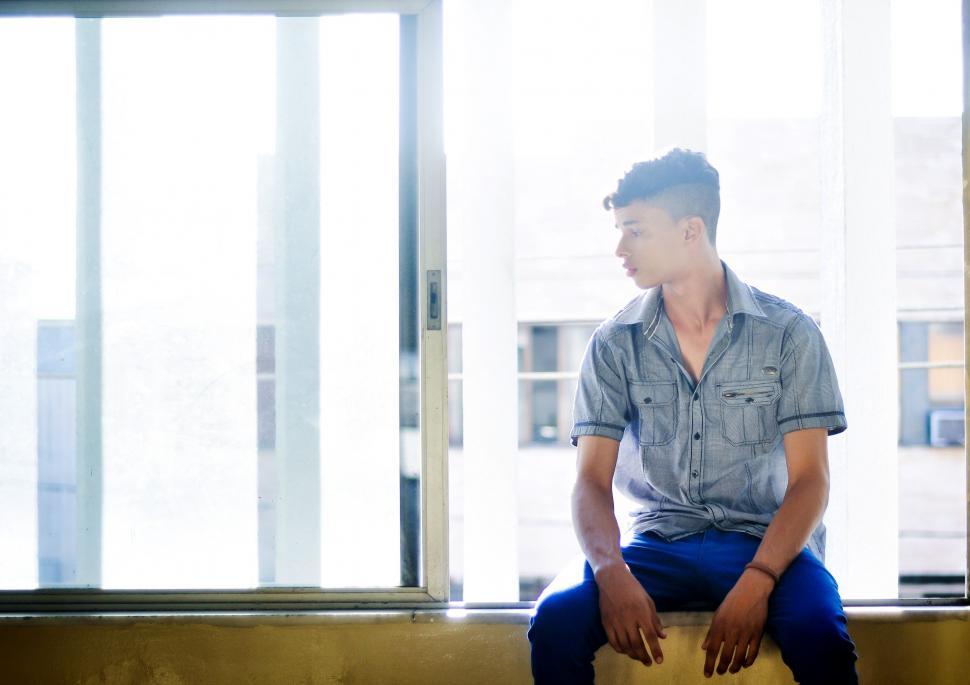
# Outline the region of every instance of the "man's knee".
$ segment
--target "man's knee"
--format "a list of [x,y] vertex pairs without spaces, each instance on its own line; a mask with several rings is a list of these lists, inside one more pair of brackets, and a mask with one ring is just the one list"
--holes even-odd
[[792,670],[797,681],[801,683],[857,683],[855,664],[858,658],[854,643],[847,630],[846,616],[842,612],[808,602],[797,610],[787,614],[784,621],[777,622],[768,628],[772,638],[779,646],[784,661]]
[[597,587],[591,583],[583,583],[544,594],[538,600],[531,618],[528,633],[530,641],[535,642],[539,639],[549,639],[558,642],[583,635],[588,632],[591,622],[599,620]]

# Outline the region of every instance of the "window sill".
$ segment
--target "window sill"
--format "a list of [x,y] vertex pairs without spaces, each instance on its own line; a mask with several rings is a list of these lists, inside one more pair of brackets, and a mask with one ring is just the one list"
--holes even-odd
[[[419,609],[371,609],[304,611],[182,611],[5,613],[0,615],[0,624],[23,622],[58,624],[152,623],[224,625],[228,626],[263,625],[380,624],[391,623],[448,624],[529,624],[532,607],[498,608],[466,608],[459,605],[451,608]],[[898,623],[944,621],[970,621],[970,605],[952,606],[849,606],[844,609],[850,623]],[[676,612],[662,612],[664,626],[688,626],[709,625],[713,617],[713,611],[680,611]]]

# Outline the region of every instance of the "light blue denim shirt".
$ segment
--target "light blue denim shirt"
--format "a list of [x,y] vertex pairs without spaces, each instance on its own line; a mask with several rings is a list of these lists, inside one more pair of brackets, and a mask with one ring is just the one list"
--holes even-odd
[[[726,281],[728,311],[717,326],[697,386],[684,366],[675,331],[664,310],[660,286],[645,291],[597,327],[586,347],[574,402],[571,441],[575,447],[580,435],[601,435],[620,441],[614,486],[639,505],[631,525],[633,532],[652,531],[671,541],[711,527],[762,537],[783,500],[788,480],[783,434],[810,427],[826,427],[830,436],[844,431],[847,425],[835,371],[824,338],[814,319],[791,303],[744,284],[721,259]],[[821,522],[810,537],[808,548],[824,563],[825,527]]]

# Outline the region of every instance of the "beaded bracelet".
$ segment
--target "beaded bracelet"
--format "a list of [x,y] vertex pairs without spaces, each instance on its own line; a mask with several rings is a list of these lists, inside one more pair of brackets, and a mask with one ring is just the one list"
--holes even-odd
[[750,562],[743,568],[754,568],[763,572],[769,575],[773,578],[776,586],[780,580],[778,575],[772,570],[767,566],[758,562]]

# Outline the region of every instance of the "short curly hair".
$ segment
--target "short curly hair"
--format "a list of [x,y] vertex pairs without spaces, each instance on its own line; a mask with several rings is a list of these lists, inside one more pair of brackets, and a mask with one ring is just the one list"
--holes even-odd
[[603,207],[608,210],[625,207],[637,200],[642,200],[667,210],[674,221],[693,215],[701,217],[705,224],[709,240],[714,246],[720,206],[719,177],[718,171],[708,162],[704,153],[680,148],[674,148],[661,156],[651,160],[636,163],[618,182],[617,190],[603,198]]

